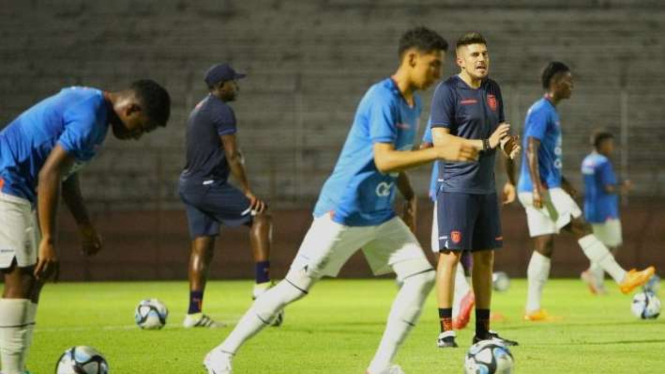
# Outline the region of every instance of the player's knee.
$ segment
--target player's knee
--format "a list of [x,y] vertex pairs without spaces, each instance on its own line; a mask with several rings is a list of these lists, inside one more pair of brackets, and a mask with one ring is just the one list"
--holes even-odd
[[308,277],[304,271],[292,271],[288,273],[286,278],[277,285],[258,298],[254,304],[254,308],[260,319],[270,324],[280,311],[288,305],[306,296],[314,282],[314,279]]
[[494,250],[484,250],[480,251],[474,253],[474,266],[485,268],[492,268],[494,263]]
[[272,217],[271,212],[267,209],[262,212],[256,215],[253,220],[255,225],[264,225],[268,226],[272,225]]
[[434,286],[436,278],[436,272],[432,269],[409,276],[403,279],[403,284],[413,287],[415,292],[418,292],[424,295],[428,294]]
[[461,253],[453,251],[442,251],[438,257],[437,268],[451,269],[455,268],[460,262]]
[[548,258],[551,258],[554,248],[554,243],[553,236],[550,235],[546,236],[538,237],[535,242],[535,250],[542,255]]
[[192,252],[197,255],[204,256],[211,256],[213,252],[214,248],[214,238],[209,236],[201,236],[195,238],[192,243]]
[[4,298],[19,299],[31,299],[33,294],[39,289],[38,282],[31,269],[25,271],[17,268],[15,273],[5,277],[5,283],[3,295]]

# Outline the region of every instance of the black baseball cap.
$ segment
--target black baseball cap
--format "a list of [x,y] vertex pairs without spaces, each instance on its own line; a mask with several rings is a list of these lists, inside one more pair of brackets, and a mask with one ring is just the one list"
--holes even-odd
[[204,80],[208,86],[212,86],[218,83],[227,81],[231,80],[240,79],[246,77],[246,74],[237,73],[230,65],[226,63],[212,65],[205,73]]

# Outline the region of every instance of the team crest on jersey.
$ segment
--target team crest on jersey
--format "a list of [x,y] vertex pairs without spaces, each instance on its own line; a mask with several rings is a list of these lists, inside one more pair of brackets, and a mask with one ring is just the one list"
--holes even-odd
[[462,235],[460,231],[452,231],[450,236],[453,243],[457,244],[461,241]]
[[498,106],[497,100],[495,95],[489,94],[487,96],[487,102],[489,106],[492,111],[496,111]]

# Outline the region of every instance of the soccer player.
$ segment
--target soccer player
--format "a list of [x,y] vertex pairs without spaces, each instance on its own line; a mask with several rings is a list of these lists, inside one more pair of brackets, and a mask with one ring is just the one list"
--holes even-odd
[[461,72],[439,84],[432,100],[431,127],[435,147],[447,147],[450,142],[462,141],[480,151],[479,162],[439,162],[441,184],[437,197],[438,243],[437,291],[440,323],[440,333],[436,342],[440,348],[457,347],[455,332],[453,328],[452,307],[456,271],[463,251],[471,252],[473,261],[472,278],[476,307],[476,325],[473,343],[483,340],[492,339],[500,340],[506,345],[517,345],[514,341],[502,338],[489,328],[494,250],[502,247],[499,204],[496,191],[494,170],[496,154],[496,148],[500,147],[506,156],[508,181],[504,187],[503,203],[507,204],[515,201],[515,191],[512,159],[520,152],[520,147],[509,133],[510,125],[505,122],[502,98],[499,85],[488,77],[490,62],[486,41],[480,33],[472,32],[462,36],[456,43],[456,60]]
[[541,306],[542,291],[549,276],[554,235],[559,233],[561,229],[571,233],[577,240],[584,254],[594,263],[610,274],[625,294],[646,282],[654,273],[655,269],[651,267],[641,271],[625,271],[617,262],[606,246],[594,235],[591,226],[583,219],[581,210],[573,199],[576,193],[574,189],[562,175],[562,140],[560,119],[556,109],[557,105],[571,96],[573,88],[573,76],[568,66],[563,63],[555,61],[549,63],[542,72],[541,80],[545,93],[544,97],[534,103],[528,111],[525,119],[523,145],[526,149],[522,162],[518,188],[518,198],[526,210],[528,227],[535,246],[528,268],[528,296],[524,319],[530,321],[547,321],[553,318]]
[[[468,256],[465,252],[462,256],[460,263],[465,266],[458,266],[455,275],[455,284],[452,315],[453,321],[452,323],[455,330],[464,329],[470,320],[471,312],[475,304],[475,297],[466,277],[465,272],[465,267],[468,268],[465,263],[471,262]],[[438,162],[434,162],[433,164],[428,195],[433,202],[433,216],[431,232],[431,249],[438,257],[439,251],[439,242],[437,212],[437,196],[440,186]],[[423,136],[421,148],[433,147],[433,143],[431,131],[431,121],[430,121]]]
[[[594,149],[592,153],[586,156],[582,163],[581,170],[583,177],[585,190],[584,197],[584,212],[585,220],[591,224],[594,235],[615,254],[622,243],[622,229],[619,217],[619,195],[627,194],[633,186],[628,179],[618,184],[610,158],[615,148],[613,134],[607,131],[595,131],[592,136],[591,142]],[[581,278],[585,281],[593,294],[607,294],[604,285],[604,270],[598,263],[591,262],[590,267],[581,274]]]
[[[222,225],[233,227],[245,225],[249,227],[250,244],[255,265],[256,283],[253,290],[254,299],[271,287],[269,270],[270,266],[269,258],[271,244],[272,222],[265,203],[252,192],[236,137],[237,127],[234,111],[228,103],[235,100],[239,91],[238,80],[246,76],[235,72],[229,64],[217,64],[208,69],[203,78],[210,92],[193,110],[188,118],[186,138],[186,164],[179,179],[179,195],[185,205],[190,235],[192,239],[189,267],[189,280],[190,292],[188,312],[183,323],[184,328],[200,327],[213,328],[221,325],[202,313],[202,305],[209,267],[213,258],[215,241]],[[241,191],[227,182],[230,173],[240,185]],[[275,325],[281,324],[282,318],[282,314],[274,321]]]
[[401,286],[389,314],[385,331],[375,356],[366,371],[370,374],[398,374],[404,372],[391,362],[397,350],[417,321],[423,304],[434,283],[434,271],[413,234],[402,220],[396,216],[392,206],[398,172],[439,159],[460,160],[474,160],[477,156],[476,149],[455,141],[448,147],[436,147],[418,150],[412,150],[421,110],[421,101],[416,91],[427,89],[440,78],[444,54],[447,50],[447,42],[435,32],[420,26],[404,33],[399,42],[399,67],[393,75],[373,85],[361,100],[348,136],[333,172],[325,184],[314,210],[314,220],[284,281],[258,298],[224,342],[209,353],[203,362],[209,373],[227,374],[232,372],[231,361],[241,345],[269,324],[284,307],[307,295],[314,284],[325,276],[335,276],[351,255],[361,248],[375,274],[396,273]]
[[165,126],[170,114],[170,97],[166,90],[152,80],[141,80],[133,83],[127,91],[107,92],[92,88],[76,87],[67,88],[35,105],[24,112],[0,132],[0,266],[5,284],[0,306],[0,358],[3,374],[24,374],[28,351],[31,344],[40,291],[45,281],[58,278],[59,266],[56,248],[57,212],[61,197],[73,215],[82,238],[83,254],[93,255],[101,249],[102,243],[89,217],[80,192],[78,170],[97,154],[109,130],[120,140],[139,139],[143,134]]

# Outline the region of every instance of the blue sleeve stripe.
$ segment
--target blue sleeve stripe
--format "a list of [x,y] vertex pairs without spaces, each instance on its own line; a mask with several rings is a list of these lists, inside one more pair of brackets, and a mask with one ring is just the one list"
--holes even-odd
[[219,130],[218,135],[227,135],[234,134],[238,131],[235,129],[226,129],[224,130],[220,131]]
[[374,137],[371,139],[373,143],[395,143],[396,139],[395,137],[383,136],[376,136],[378,137]]

